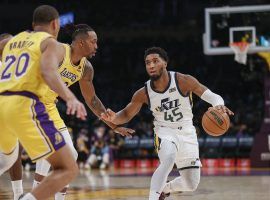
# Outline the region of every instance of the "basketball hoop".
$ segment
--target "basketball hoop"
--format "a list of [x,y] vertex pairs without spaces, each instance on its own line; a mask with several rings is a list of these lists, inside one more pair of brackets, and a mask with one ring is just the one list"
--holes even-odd
[[234,42],[230,44],[231,49],[234,51],[235,56],[234,58],[236,62],[246,65],[247,57],[247,53],[250,46],[250,44],[246,42]]

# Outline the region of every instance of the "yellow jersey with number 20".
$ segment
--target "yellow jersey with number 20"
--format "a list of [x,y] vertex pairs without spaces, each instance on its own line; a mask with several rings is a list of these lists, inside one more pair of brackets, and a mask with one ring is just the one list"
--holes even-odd
[[45,82],[41,75],[40,66],[41,55],[40,44],[46,39],[53,36],[45,32],[29,32],[25,31],[20,33],[11,39],[6,45],[3,52],[2,61],[2,65],[0,69],[0,93],[7,91],[27,91],[32,93],[39,97],[43,97],[49,88]]

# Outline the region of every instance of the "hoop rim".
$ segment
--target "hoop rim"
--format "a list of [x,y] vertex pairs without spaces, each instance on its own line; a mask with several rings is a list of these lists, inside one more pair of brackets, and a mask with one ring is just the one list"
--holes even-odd
[[246,42],[233,42],[228,45],[230,46],[239,46],[237,47],[242,46],[248,46],[252,43]]

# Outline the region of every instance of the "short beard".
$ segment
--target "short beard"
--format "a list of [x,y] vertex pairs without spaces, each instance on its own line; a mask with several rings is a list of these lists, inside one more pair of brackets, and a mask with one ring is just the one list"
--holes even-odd
[[158,81],[156,80],[160,79],[161,75],[162,77],[163,71],[161,68],[159,75],[158,73],[158,75],[150,76],[150,80],[153,81]]

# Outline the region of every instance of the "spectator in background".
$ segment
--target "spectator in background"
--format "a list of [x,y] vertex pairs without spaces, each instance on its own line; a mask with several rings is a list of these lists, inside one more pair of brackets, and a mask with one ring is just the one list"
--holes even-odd
[[240,126],[239,124],[239,128],[236,134],[236,136],[238,139],[242,137],[246,136],[246,132],[247,126],[245,124],[241,124]]
[[105,168],[109,167],[109,149],[108,144],[107,146],[103,140],[99,140],[95,142],[93,147],[91,149],[91,153],[87,161],[87,163],[89,163],[92,168],[98,167],[101,169],[107,169]]
[[91,134],[91,144],[92,144],[96,143],[94,142],[100,140],[106,141],[108,140],[108,136],[106,134],[106,127],[104,125],[100,125],[101,126],[97,126],[95,129],[94,127],[94,134]]
[[89,154],[89,150],[88,146],[89,138],[87,135],[88,132],[87,129],[81,129],[81,130],[78,137],[76,142],[76,146],[78,154],[78,161],[77,159],[80,169],[84,168],[89,169],[89,165],[85,163],[87,159]]
[[108,146],[109,146],[110,156],[111,159],[109,160],[112,160],[116,158],[117,158],[118,154],[118,152],[123,145],[124,144],[124,140],[114,133],[113,130],[110,129],[108,133],[109,133]]

